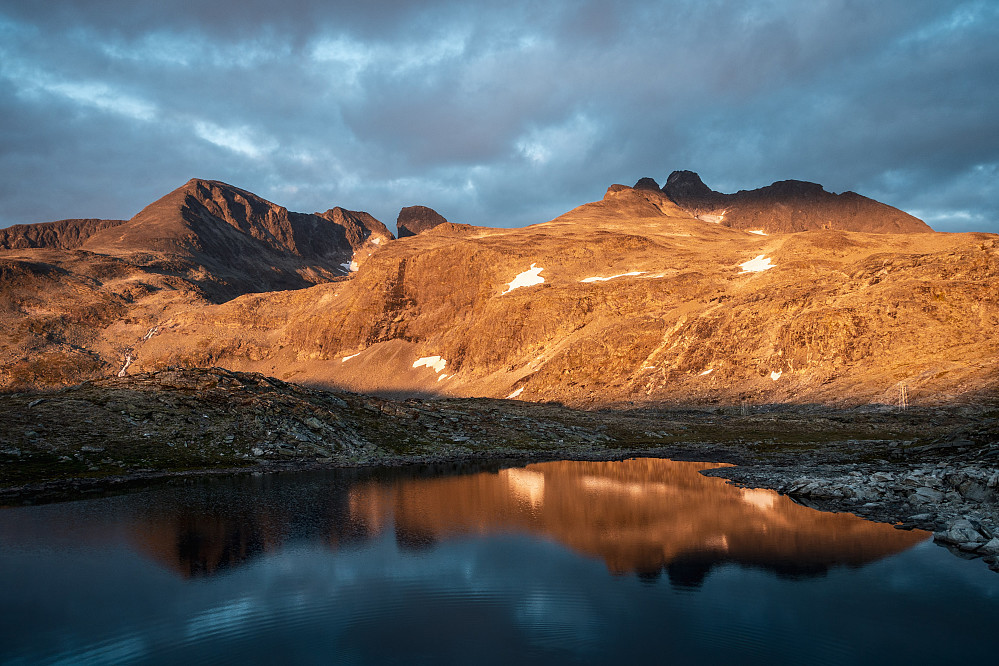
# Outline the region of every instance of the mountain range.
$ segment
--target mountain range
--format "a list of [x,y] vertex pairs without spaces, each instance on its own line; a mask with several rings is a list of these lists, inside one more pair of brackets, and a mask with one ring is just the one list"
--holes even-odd
[[426,206],[405,207],[397,220],[399,239],[370,214],[334,207],[323,213],[295,213],[221,181],[192,180],[126,220],[70,220],[0,229],[0,387],[9,390],[59,386],[113,374],[175,366],[214,366],[253,371],[308,385],[382,394],[506,397],[590,407],[642,404],[824,403],[837,405],[894,402],[904,390],[914,402],[947,403],[993,394],[998,384],[999,235],[936,233],[916,217],[854,193],[832,194],[812,182],[782,181],[760,189],[726,195],[709,189],[693,171],[674,171],[661,188],[652,178],[609,187],[603,199],[580,206],[548,222],[514,230],[454,224]]

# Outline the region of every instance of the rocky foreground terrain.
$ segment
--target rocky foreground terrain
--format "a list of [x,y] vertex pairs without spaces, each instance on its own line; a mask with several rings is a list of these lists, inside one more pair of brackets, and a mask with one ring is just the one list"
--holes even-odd
[[8,504],[66,498],[188,474],[333,466],[399,465],[412,463],[507,460],[510,464],[549,459],[618,459],[642,455],[738,464],[706,472],[750,486],[775,489],[816,508],[851,512],[879,521],[934,531],[936,540],[965,556],[980,557],[999,570],[999,405],[909,409],[879,408],[840,410],[822,407],[757,406],[702,409],[572,410],[560,405],[484,399],[390,399],[306,388],[261,375],[220,369],[177,369],[93,382],[53,392],[0,394],[0,413],[7,415],[0,430],[0,499]]

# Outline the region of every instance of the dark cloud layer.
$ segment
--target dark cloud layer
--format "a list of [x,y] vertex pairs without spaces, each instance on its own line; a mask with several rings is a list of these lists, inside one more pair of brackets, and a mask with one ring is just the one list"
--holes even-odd
[[708,184],[723,191],[755,188],[786,177],[817,181],[833,191],[855,190],[916,214],[939,230],[999,230],[999,6],[989,0],[961,2],[934,0],[842,0],[739,2],[724,0],[509,3],[284,0],[205,3],[195,0],[142,3],[122,0],[0,1],[0,226],[70,217],[125,217],[194,176],[226,180],[295,210],[322,210],[337,205],[368,210],[390,225],[402,205],[427,204],[455,221],[508,227],[543,221],[601,195],[607,185],[650,175],[661,182],[674,167],[697,170]]

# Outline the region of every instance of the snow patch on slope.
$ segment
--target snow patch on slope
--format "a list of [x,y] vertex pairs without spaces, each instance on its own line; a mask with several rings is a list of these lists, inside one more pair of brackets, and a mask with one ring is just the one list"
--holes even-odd
[[782,371],[773,371],[770,373],[770,377],[773,381],[777,381],[782,375]]
[[530,269],[519,274],[508,285],[506,291],[502,292],[505,294],[517,288],[537,285],[545,282],[544,278],[540,277],[540,272],[546,269],[540,267],[536,267],[536,263],[532,263]]
[[435,356],[423,357],[413,363],[413,368],[426,367],[433,369],[438,374],[443,371],[446,365],[447,361],[436,354]]
[[514,399],[518,397],[523,393],[525,387],[521,387],[516,390],[510,394],[508,395],[506,399]]
[[764,236],[765,236],[769,235],[763,230],[748,230],[748,233]]
[[585,283],[602,282],[624,277],[644,275],[645,271],[634,271],[607,277],[590,277],[580,280],[580,282]]
[[363,352],[359,352],[352,355],[342,357],[341,361],[342,363],[347,362],[347,361],[360,355]]
[[134,360],[132,354],[127,354],[123,366],[120,370],[117,375],[119,377],[125,377],[128,369]]
[[755,258],[738,265],[742,268],[741,273],[752,272],[761,272],[774,267],[770,258],[768,258],[761,254]]
[[728,211],[726,210],[718,214],[702,214],[697,216],[697,219],[708,222],[718,224],[724,220],[725,214]]

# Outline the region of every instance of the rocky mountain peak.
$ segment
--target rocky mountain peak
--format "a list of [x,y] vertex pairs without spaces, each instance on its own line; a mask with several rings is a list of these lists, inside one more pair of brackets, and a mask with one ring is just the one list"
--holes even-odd
[[449,222],[443,216],[431,208],[419,205],[402,208],[397,219],[398,238],[415,235],[439,225]]
[[703,183],[700,177],[696,172],[684,170],[675,170],[669,176],[661,190],[675,201],[679,199],[708,197],[718,194]]
[[821,184],[797,180],[781,180],[764,187],[727,194],[715,191],[703,183],[697,173],[690,171],[673,171],[667,179],[662,191],[675,203],[688,212],[728,227],[772,234],[828,229],[874,233],[923,233],[933,231],[924,222],[900,210],[854,193],[837,194],[826,191]]
[[633,187],[633,189],[642,189],[656,191],[660,191],[660,187],[656,181],[652,178],[648,177],[644,177],[639,179]]
[[818,196],[828,194],[820,184],[806,181],[794,180],[783,180],[775,182],[769,186],[761,188],[757,191],[761,194],[767,194],[775,196],[804,198]]

